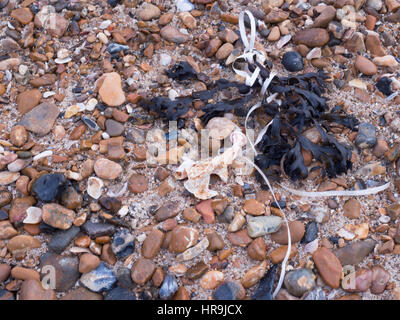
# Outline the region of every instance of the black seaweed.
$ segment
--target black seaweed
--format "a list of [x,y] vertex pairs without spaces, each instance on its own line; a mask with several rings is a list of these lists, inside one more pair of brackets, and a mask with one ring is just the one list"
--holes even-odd
[[180,81],[184,80],[197,79],[197,73],[193,68],[188,62],[180,62],[170,69],[166,71],[167,76],[172,79]]

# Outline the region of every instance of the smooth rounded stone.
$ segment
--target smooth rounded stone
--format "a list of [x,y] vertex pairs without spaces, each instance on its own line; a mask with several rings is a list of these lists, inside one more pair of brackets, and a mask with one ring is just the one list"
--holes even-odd
[[122,206],[122,202],[120,199],[113,197],[103,197],[101,198],[100,198],[99,202],[102,207],[113,214],[116,214],[120,210]]
[[51,289],[45,290],[42,285],[38,280],[25,280],[22,284],[19,294],[19,299],[22,300],[56,300],[56,293],[55,291]]
[[10,16],[22,24],[26,25],[27,24],[33,20],[34,16],[30,9],[27,7],[23,7],[25,8],[21,8],[15,9],[12,11]]
[[17,181],[20,176],[20,173],[18,172],[17,172],[4,171],[0,172],[0,186],[3,186],[8,185],[16,181]]
[[303,237],[302,240],[303,243],[309,243],[313,241],[318,238],[318,234],[319,230],[318,227],[318,223],[314,221],[309,221],[311,222],[308,222],[305,228],[305,232]]
[[96,160],[94,164],[94,170],[97,176],[102,179],[113,180],[119,177],[122,173],[122,166],[117,163],[110,160],[103,158],[99,158],[101,159]]
[[180,211],[179,207],[179,203],[175,202],[169,202],[157,209],[155,213],[155,217],[158,222],[161,222],[171,218],[173,218],[178,215]]
[[114,234],[114,238],[112,243],[111,246],[113,251],[117,258],[123,258],[133,253],[135,248],[135,239],[134,235],[130,233],[128,229],[124,229]]
[[312,256],[314,262],[317,268],[319,273],[326,284],[335,289],[339,287],[342,274],[342,266],[338,258],[327,248],[321,247],[314,252]]
[[220,271],[215,270],[211,270],[211,271],[206,272],[202,277],[200,281],[200,285],[203,289],[210,290],[215,289],[218,285],[224,281],[224,274]]
[[307,294],[304,298],[304,300],[327,300],[326,295],[324,291],[321,287],[318,287],[316,288]]
[[142,286],[148,281],[150,280],[152,276],[156,269],[155,265],[151,260],[143,258],[138,258],[140,259],[137,259],[133,266],[131,270],[131,277],[134,282],[139,285]]
[[[11,38],[5,38],[0,41],[0,55],[5,56],[3,55],[7,55],[12,52],[17,51],[21,49],[19,45],[16,41]],[[0,92],[2,96],[2,94],[5,92]],[[14,34],[12,33],[8,33],[12,35]]]
[[209,241],[207,237],[205,237],[194,246],[186,250],[182,253],[178,255],[177,254],[176,261],[181,262],[191,260],[198,256],[205,250],[209,247]]
[[0,208],[5,206],[12,202],[12,193],[7,191],[0,191]]
[[34,207],[29,207],[26,211],[27,215],[25,219],[24,218],[23,223],[28,224],[36,224],[41,222],[42,220],[42,211],[40,208]]
[[11,223],[8,221],[1,221],[0,224],[0,240],[4,240],[9,239],[17,235],[18,234],[17,230],[15,230]]
[[[54,267],[56,273],[55,276],[56,286],[55,290],[58,292],[62,292],[67,291],[73,287],[76,283],[79,278],[79,266],[78,257],[73,257],[63,256],[51,253],[46,253],[40,257],[40,263],[39,267],[43,270],[46,266],[50,266]],[[48,274],[48,270],[47,272],[45,268],[41,276],[42,281]]]
[[252,238],[249,236],[248,231],[247,229],[243,229],[237,232],[229,233],[227,237],[231,244],[235,246],[245,247],[251,243],[252,242]]
[[214,117],[207,123],[206,128],[209,132],[209,137],[213,139],[220,140],[222,140],[226,138],[232,133],[236,126],[231,120],[225,117]]
[[219,234],[215,231],[212,231],[206,234],[209,244],[207,248],[211,252],[223,249],[225,245],[225,243],[221,235]]
[[244,275],[241,280],[241,283],[245,289],[249,288],[255,285],[264,275],[266,271],[267,262],[265,261],[258,265],[257,265],[248,270]]
[[40,240],[28,235],[18,235],[9,240],[7,247],[8,251],[14,256],[25,254],[27,251],[36,248],[40,248],[41,244]]
[[175,0],[175,3],[177,11],[182,12],[189,12],[195,9],[195,6],[188,0]]
[[382,9],[383,3],[383,1],[381,0],[368,0],[366,4],[368,8],[369,7],[373,9],[378,12]]
[[165,277],[163,282],[159,291],[159,297],[164,300],[171,299],[175,294],[178,290],[178,284],[174,275],[168,273]]
[[181,32],[176,28],[172,26],[168,25],[166,26],[165,26],[160,30],[160,34],[163,39],[167,41],[175,43],[180,44],[187,42],[189,40],[189,36]]
[[133,291],[126,288],[121,287],[117,286],[119,287],[116,287],[107,292],[104,298],[104,300],[137,300],[135,293]]
[[386,286],[390,280],[391,277],[389,272],[387,271],[382,267],[378,265],[379,266],[375,266],[371,269],[372,271],[372,282],[370,288],[371,293],[374,294],[382,294],[385,290]]
[[116,107],[121,105],[126,101],[125,95],[122,89],[122,83],[120,75],[115,72],[107,73],[102,76],[102,84],[99,90],[99,94],[103,102],[109,106]]
[[239,282],[235,281],[226,281],[218,286],[214,292],[213,291],[213,296],[214,300],[238,300],[242,299],[245,295],[245,290],[241,284]]
[[73,290],[69,292],[59,300],[103,300],[103,295],[102,295],[98,293],[91,292],[91,291],[83,287],[79,287],[79,288]]
[[38,105],[42,97],[40,90],[36,89],[32,89],[23,92],[18,95],[17,100],[17,106],[18,110],[21,114],[25,114],[30,111]]
[[342,265],[357,265],[364,260],[367,255],[374,250],[374,248],[377,243],[374,239],[367,239],[353,242],[349,244],[344,247],[336,249],[334,253],[340,261]]
[[232,53],[234,49],[234,46],[230,43],[225,43],[218,49],[215,55],[216,58],[220,60],[226,59]]
[[373,62],[366,58],[362,56],[357,56],[355,63],[355,67],[357,70],[365,75],[366,75],[370,76],[375,74],[378,72],[378,68],[377,67]]
[[361,210],[361,206],[359,202],[359,201],[354,198],[352,198],[347,201],[346,202],[343,207],[343,213],[345,217],[352,219],[356,219],[360,217]]
[[64,175],[59,173],[53,174],[46,174],[42,175],[32,183],[32,193],[40,200],[44,202],[51,202],[59,199],[61,195],[65,188],[66,179]]
[[112,270],[107,267],[102,261],[99,266],[95,269],[88,273],[82,275],[80,279],[81,284],[90,290],[94,292],[99,292],[111,290],[117,280]]
[[[288,247],[287,245],[283,245],[275,249],[269,253],[269,258],[273,264],[278,264],[284,260]],[[297,249],[293,244],[291,247],[291,251],[289,257],[289,259],[293,258],[297,253]]]
[[173,253],[182,253],[187,249],[195,245],[198,241],[199,233],[196,229],[184,226],[176,226],[171,232],[171,239],[168,250]]
[[266,259],[266,255],[267,247],[265,242],[262,237],[259,237],[252,241],[252,242],[247,248],[247,252],[250,257],[254,260],[262,261]]
[[23,146],[28,140],[28,133],[26,129],[22,126],[18,125],[12,128],[10,134],[10,141],[14,146],[19,147]]
[[191,267],[186,271],[186,277],[191,280],[195,280],[198,279],[204,275],[209,269],[208,265],[203,262],[205,261],[201,261]]
[[85,274],[83,273],[87,273],[97,268],[100,264],[100,259],[96,256],[93,254],[89,253],[85,253],[81,255],[79,261],[79,272]]
[[152,4],[148,3],[145,2],[138,11],[138,17],[140,20],[149,21],[147,20],[157,19],[161,14],[161,13],[160,9],[156,6]]
[[87,190],[88,195],[97,200],[98,199],[101,197],[102,193],[104,184],[102,180],[96,177],[89,177],[88,181]]
[[358,133],[356,138],[355,143],[358,147],[363,149],[373,147],[376,143],[377,140],[376,135],[376,129],[372,124],[368,123],[360,123]]
[[195,206],[195,209],[201,214],[203,218],[205,223],[210,224],[214,223],[215,221],[215,217],[214,210],[212,206],[212,200],[210,199],[208,200],[206,200],[202,201]]
[[11,172],[18,172],[22,170],[28,166],[31,162],[31,160],[29,159],[18,159],[7,165],[7,169]]
[[5,264],[0,264],[0,283],[5,282],[8,278],[10,274],[11,270],[11,267],[9,265]]
[[288,272],[285,277],[284,282],[286,288],[289,293],[297,297],[301,297],[305,293],[313,289],[314,289],[316,276],[313,274],[312,270],[305,268],[294,270]]
[[309,29],[305,29],[297,32],[292,39],[297,44],[302,44],[307,46],[308,47],[321,47],[327,43],[328,43],[329,39],[329,35],[326,29],[318,28],[311,28]]
[[143,242],[142,249],[142,256],[147,259],[153,259],[158,253],[160,249],[165,238],[165,234],[161,231],[157,229],[153,229]]
[[106,131],[109,135],[110,137],[114,137],[121,136],[124,132],[125,129],[123,124],[119,122],[112,119],[108,119],[105,123]]
[[298,52],[294,51],[289,51],[291,52],[286,52],[283,56],[281,61],[286,70],[293,72],[295,72],[303,70],[304,66],[303,59],[301,55]]
[[47,204],[42,207],[42,218],[44,222],[53,227],[64,230],[69,229],[72,225],[75,218],[75,212],[60,205],[53,203]]
[[19,58],[11,58],[4,60],[0,61],[0,71],[4,71],[9,70],[16,67],[20,65],[21,61]]
[[9,211],[9,216],[10,222],[19,224],[20,223],[26,218],[26,211],[29,207],[33,206],[36,202],[36,201],[33,197],[27,196],[29,197],[25,197],[17,198],[13,199],[10,210]]
[[[305,228],[303,223],[300,221],[292,221],[288,223],[290,224],[289,225],[291,236],[291,242],[294,243],[298,242],[302,239],[305,232]],[[288,235],[287,228],[286,224],[282,224],[281,228],[278,231],[271,235],[271,240],[277,243],[286,245],[287,243],[288,245]]]
[[243,207],[243,210],[247,213],[251,215],[256,216],[264,215],[265,211],[265,205],[255,199],[248,199],[250,200],[246,200]]
[[135,285],[131,277],[131,271],[129,268],[125,267],[119,267],[115,272],[116,278],[117,276],[118,286],[129,289],[134,287]]
[[73,226],[67,230],[60,230],[55,232],[50,241],[48,245],[49,250],[58,254],[64,251],[68,246],[75,238],[79,233],[80,232],[80,228],[76,226]]
[[61,202],[63,206],[64,206],[68,209],[73,210],[81,208],[83,199],[81,195],[76,191],[74,187],[70,186],[66,188],[66,189],[62,194],[61,198]]
[[113,225],[104,223],[94,223],[90,221],[86,221],[81,227],[82,231],[89,235],[92,239],[104,236],[111,236],[115,233],[116,229],[117,228]]
[[323,9],[319,16],[315,19],[313,24],[312,27],[315,28],[326,28],[331,21],[335,19],[336,15],[336,9],[332,6],[326,6],[325,9]]
[[52,129],[55,122],[60,112],[57,106],[51,103],[46,102],[39,105],[35,107],[30,111],[24,114],[19,124],[25,127],[29,131],[33,132],[39,136],[44,136],[48,134]]
[[129,191],[133,193],[134,194],[142,193],[148,190],[148,178],[144,175],[137,174],[133,174],[129,179],[128,184]]
[[282,224],[282,218],[281,218],[277,216],[255,216],[257,217],[252,217],[248,218],[248,229],[247,227],[248,235],[252,238],[254,238],[266,235],[267,234],[273,233],[278,231]]

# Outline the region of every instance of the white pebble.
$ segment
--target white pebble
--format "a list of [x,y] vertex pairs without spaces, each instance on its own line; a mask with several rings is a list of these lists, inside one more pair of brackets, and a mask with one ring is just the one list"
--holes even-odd
[[104,184],[102,180],[96,177],[90,177],[88,180],[87,192],[89,195],[90,196],[95,199],[99,199],[102,194],[102,189]]
[[146,234],[142,233],[144,234],[141,234],[136,238],[138,242],[139,241],[141,244],[146,238]]
[[388,223],[391,219],[390,217],[386,215],[383,215],[379,217],[379,222],[384,223]]
[[51,156],[54,153],[50,150],[46,150],[48,151],[45,151],[33,157],[34,162],[35,161],[39,159]]
[[172,59],[170,55],[162,53],[160,55],[160,63],[162,66],[166,66],[170,65]]
[[69,57],[62,59],[57,58],[56,60],[55,58],[55,62],[58,64],[65,64],[71,61],[72,59]]
[[36,207],[30,207],[26,210],[27,216],[23,221],[23,223],[28,224],[36,224],[41,222],[42,220],[42,211],[40,208]]
[[58,50],[57,54],[57,58],[62,59],[68,58],[70,54],[68,50],[63,48],[63,49]]
[[110,137],[108,133],[107,132],[103,132],[102,134],[102,138],[105,139],[109,139]]
[[97,38],[104,44],[108,44],[108,39],[106,35],[103,33],[101,32],[97,34]]
[[195,8],[193,4],[187,0],[176,0],[176,7],[178,11],[182,12],[186,12],[194,10],[194,8]]
[[94,98],[92,98],[86,103],[85,110],[89,111],[93,111],[98,103],[98,100]]
[[107,28],[111,25],[112,21],[110,20],[105,20],[100,24],[99,28],[103,30]]
[[28,66],[23,64],[22,63],[19,67],[19,74],[21,75],[25,75],[28,71]]
[[171,88],[168,92],[168,96],[171,101],[172,99],[172,101],[176,99],[177,96],[178,98],[178,94],[176,90],[172,89]]
[[49,92],[45,92],[43,95],[43,98],[47,98],[52,96],[56,94],[54,91],[47,91]]
[[119,210],[117,214],[121,217],[123,217],[127,215],[129,211],[128,205],[127,207],[126,205],[124,206]]

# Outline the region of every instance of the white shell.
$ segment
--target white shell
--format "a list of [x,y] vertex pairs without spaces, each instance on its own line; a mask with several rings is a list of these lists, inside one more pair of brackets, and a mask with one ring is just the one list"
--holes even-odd
[[62,59],[57,58],[56,60],[55,58],[55,62],[58,64],[64,64],[70,62],[72,59],[69,57]]
[[52,155],[54,153],[50,150],[46,150],[48,151],[45,151],[33,157],[34,162],[35,161],[42,158],[47,157]]
[[30,207],[25,211],[27,212],[27,216],[23,221],[23,223],[28,224],[36,224],[41,222],[42,220],[42,211],[40,208],[36,207]]
[[102,188],[104,184],[102,180],[96,177],[90,177],[88,180],[87,192],[89,195],[90,196],[95,199],[99,199],[102,194]]

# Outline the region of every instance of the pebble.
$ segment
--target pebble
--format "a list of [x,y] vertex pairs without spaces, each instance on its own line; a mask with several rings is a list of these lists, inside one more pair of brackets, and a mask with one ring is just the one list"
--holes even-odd
[[169,251],[175,253],[181,253],[185,251],[187,249],[193,246],[197,243],[199,234],[198,231],[193,228],[182,226],[176,226],[172,231],[171,236],[171,240],[169,246]]
[[138,16],[140,20],[149,21],[147,20],[157,19],[159,16],[160,18],[161,13],[160,9],[156,6],[150,3],[147,3],[145,2],[138,11]]
[[[289,222],[291,241],[293,243],[299,242],[303,237],[305,232],[305,228],[303,223],[300,221],[291,221],[293,222]],[[282,225],[279,230],[271,235],[271,240],[279,244],[284,244],[284,245],[288,244],[288,235],[287,228],[286,224],[282,224]]]
[[214,289],[219,286],[222,281],[223,283],[224,278],[224,274],[219,271],[213,270],[205,273],[202,277],[200,281],[200,285],[203,289],[210,290]]
[[113,252],[117,258],[122,258],[126,257],[134,252],[135,248],[135,237],[126,229],[124,229],[114,234],[114,238],[111,246]]
[[307,29],[299,31],[294,35],[293,40],[296,44],[301,44],[305,45],[309,47],[321,47],[327,43],[328,43],[329,39],[329,35],[326,29],[318,28],[309,28],[311,29]]
[[96,177],[89,177],[87,185],[87,191],[88,195],[95,199],[99,199],[101,197],[103,190],[103,188],[104,184],[102,180]]
[[79,259],[79,272],[84,274],[89,272],[97,268],[100,264],[100,259],[96,256],[92,254],[88,253],[85,253],[81,255]]
[[359,125],[359,129],[355,142],[358,147],[363,149],[366,148],[373,147],[376,143],[377,140],[376,135],[376,128],[372,125],[368,123],[362,123]]
[[126,99],[124,92],[122,89],[122,83],[120,75],[115,72],[107,73],[102,76],[103,81],[101,86],[99,90],[100,99],[109,106],[117,107],[124,103]]
[[195,6],[188,0],[175,0],[175,4],[177,9],[177,11],[184,12],[186,12],[191,11],[195,9]]
[[315,19],[313,24],[312,27],[315,28],[326,28],[331,21],[336,17],[336,9],[332,6],[326,6],[325,9],[323,9],[319,16]]
[[75,212],[60,205],[53,203],[49,204],[43,205],[42,212],[42,218],[45,223],[55,228],[65,230],[70,228],[75,218]]
[[342,287],[345,291],[350,292],[364,292],[368,290],[371,285],[372,281],[372,271],[368,269],[364,268],[361,268],[351,275],[353,281],[348,281],[345,277],[342,282]]
[[167,274],[165,277],[163,282],[159,291],[159,295],[160,299],[171,299],[178,290],[178,284],[175,277],[171,274]]
[[30,9],[27,7],[23,7],[25,8],[20,8],[16,9],[11,12],[11,17],[13,18],[22,24],[26,25],[27,24],[31,22],[33,20],[34,16]]
[[273,265],[264,276],[260,279],[259,284],[255,292],[252,297],[252,300],[273,300],[273,296],[272,296],[275,278],[276,276],[277,266]]
[[302,242],[307,243],[309,243],[317,239],[318,235],[318,223],[314,221],[309,221],[311,222],[308,222],[305,228],[305,231],[304,236],[302,240]]
[[66,230],[59,230],[55,232],[50,241],[48,245],[49,250],[56,253],[60,253],[64,251],[72,241],[78,234],[80,232],[80,228],[76,226],[72,226],[72,227]]
[[173,218],[178,215],[179,211],[180,213],[179,204],[176,202],[169,202],[162,206],[158,209],[156,210],[155,215],[156,220],[160,222],[168,219]]
[[146,238],[143,243],[142,248],[142,256],[147,259],[153,259],[158,253],[165,238],[165,234],[161,231],[156,229],[153,229],[149,235]]
[[137,284],[141,286],[143,286],[146,282],[150,280],[156,268],[155,264],[150,260],[149,259],[139,258],[134,264],[131,271],[131,276],[133,281]]
[[9,265],[5,264],[0,264],[0,283],[1,283],[5,282],[8,278],[9,276],[11,271],[11,267]]
[[148,180],[146,176],[138,174],[133,174],[129,179],[128,183],[129,191],[135,194],[143,193],[143,192],[147,191],[148,187]]
[[360,263],[374,248],[376,244],[376,241],[372,239],[365,239],[367,240],[356,241],[349,244],[342,248],[336,249],[334,252],[340,261],[342,265],[356,265]]
[[253,286],[260,281],[260,279],[264,276],[266,269],[267,264],[265,260],[264,262],[263,262],[259,265],[257,265],[248,270],[244,275],[241,280],[241,283],[245,289],[249,288]]
[[17,235],[18,233],[9,221],[0,221],[0,239],[2,240],[9,239]]
[[372,268],[372,280],[370,288],[371,293],[374,294],[381,294],[384,292],[387,285],[391,278],[390,273],[381,266],[377,265]]
[[247,247],[247,252],[250,257],[251,258],[255,260],[262,261],[266,259],[267,249],[266,244],[262,237],[261,237],[254,239],[251,244]]
[[92,238],[97,238],[103,236],[112,236],[115,232],[116,231],[114,226],[110,224],[102,223],[94,223],[90,221],[86,221],[81,227],[84,232]]
[[379,71],[378,70],[376,66],[373,62],[362,56],[357,56],[355,63],[355,67],[357,70],[365,75],[366,75],[370,76],[375,74]]
[[80,288],[74,289],[72,290],[65,295],[59,300],[78,300],[76,301],[85,300],[103,300],[103,295],[102,295],[98,293],[91,292],[91,291],[83,287],[78,287]]
[[41,244],[40,240],[28,235],[18,235],[9,240],[7,247],[8,251],[14,256],[24,255],[27,251],[36,248],[40,248]]
[[213,296],[214,300],[240,300],[244,298],[245,294],[245,290],[241,284],[239,282],[235,281],[226,281],[217,287],[215,291],[213,292]]
[[19,298],[21,300],[56,300],[56,295],[55,291],[51,289],[47,290],[45,290],[42,286],[41,282],[37,280],[25,280],[22,284],[20,291]]
[[46,266],[53,266],[56,272],[55,277],[56,278],[55,289],[58,292],[62,292],[67,291],[74,287],[79,278],[79,263],[77,257],[73,257],[63,256],[51,253],[46,253],[40,257],[40,263],[39,267],[42,269]]
[[304,68],[303,59],[299,53],[295,51],[289,51],[291,52],[286,52],[283,56],[281,61],[286,70],[293,72],[301,71]]
[[179,263],[180,262],[191,260],[198,256],[205,250],[209,247],[210,243],[207,237],[205,237],[199,242],[194,246],[186,250],[182,253],[177,256],[176,259]]
[[15,172],[4,171],[0,172],[0,185],[4,186],[7,185],[11,184],[16,181],[20,176],[19,172]]
[[22,147],[28,140],[29,136],[28,137],[28,133],[26,130],[23,126],[17,125],[12,128],[10,134],[10,141],[14,146],[18,147]]
[[34,207],[29,207],[26,211],[27,215],[25,219],[24,218],[23,223],[28,224],[36,224],[41,222],[42,220],[42,211],[40,208]]
[[313,274],[312,270],[305,268],[300,269],[292,270],[287,273],[284,279],[284,283],[286,288],[289,293],[297,297],[301,297],[307,292],[315,288],[315,280],[316,276]]
[[314,262],[317,268],[319,273],[326,284],[333,288],[339,288],[341,276],[342,276],[342,266],[338,258],[327,248],[321,247],[314,252],[312,256]]
[[48,134],[52,129],[56,119],[60,112],[57,106],[51,103],[46,102],[39,105],[35,107],[31,110],[25,114],[23,116],[20,122],[20,125],[24,126],[27,130],[32,132],[40,136],[44,136]]
[[304,300],[327,300],[326,295],[324,291],[321,287],[318,287],[316,288],[307,294],[304,298]]
[[215,221],[215,216],[214,211],[212,207],[212,201],[211,199],[200,202],[195,207],[195,208],[202,216],[204,220],[205,223],[210,224],[214,223]]
[[219,48],[215,55],[216,58],[220,60],[224,60],[224,59],[228,58],[229,55],[233,52],[234,48],[234,46],[230,43],[225,43]]
[[252,242],[252,238],[249,237],[248,230],[244,229],[242,229],[242,230],[228,234],[228,240],[235,246],[245,247],[251,243]]
[[80,281],[85,287],[94,292],[100,292],[109,290],[113,287],[117,280],[112,270],[107,267],[103,262],[100,262],[100,265],[95,269],[90,272],[86,273],[81,276]]
[[10,192],[6,191],[2,190],[4,191],[0,191],[0,208],[5,206],[12,202],[12,194]]
[[120,136],[124,133],[125,127],[124,129],[124,125],[119,122],[112,119],[107,119],[105,123],[106,130],[107,134],[111,137],[115,137]]
[[214,117],[208,122],[206,127],[209,131],[209,137],[213,139],[220,140],[222,140],[226,138],[232,133],[236,126],[231,120],[225,117]]
[[246,200],[244,206],[243,205],[243,210],[247,213],[251,215],[256,216],[264,215],[266,210],[264,204],[254,199],[248,199],[250,200]]
[[278,231],[282,224],[282,220],[280,217],[274,216],[259,216],[257,217],[252,217],[248,218],[248,235],[253,238],[276,232]]
[[[287,245],[283,245],[275,249],[269,253],[269,258],[273,264],[278,264],[284,260],[288,247]],[[289,257],[289,259],[294,257],[297,253],[297,249],[294,244],[291,247],[291,251]]]
[[180,32],[177,28],[168,25],[168,26],[163,27],[160,32],[161,37],[166,40],[174,43],[181,44],[186,42],[189,40],[189,36]]
[[126,288],[121,287],[117,286],[119,287],[116,287],[107,292],[104,298],[104,300],[116,300],[120,301],[125,300],[137,300],[136,297],[135,293],[130,290]]
[[102,179],[113,180],[118,178],[122,173],[122,167],[117,163],[113,161],[103,158],[99,158],[101,159],[96,160],[94,164],[94,170],[97,176]]
[[356,219],[360,217],[361,207],[359,201],[354,198],[350,198],[352,199],[347,200],[344,205],[343,208],[343,212],[344,216],[350,219]]

